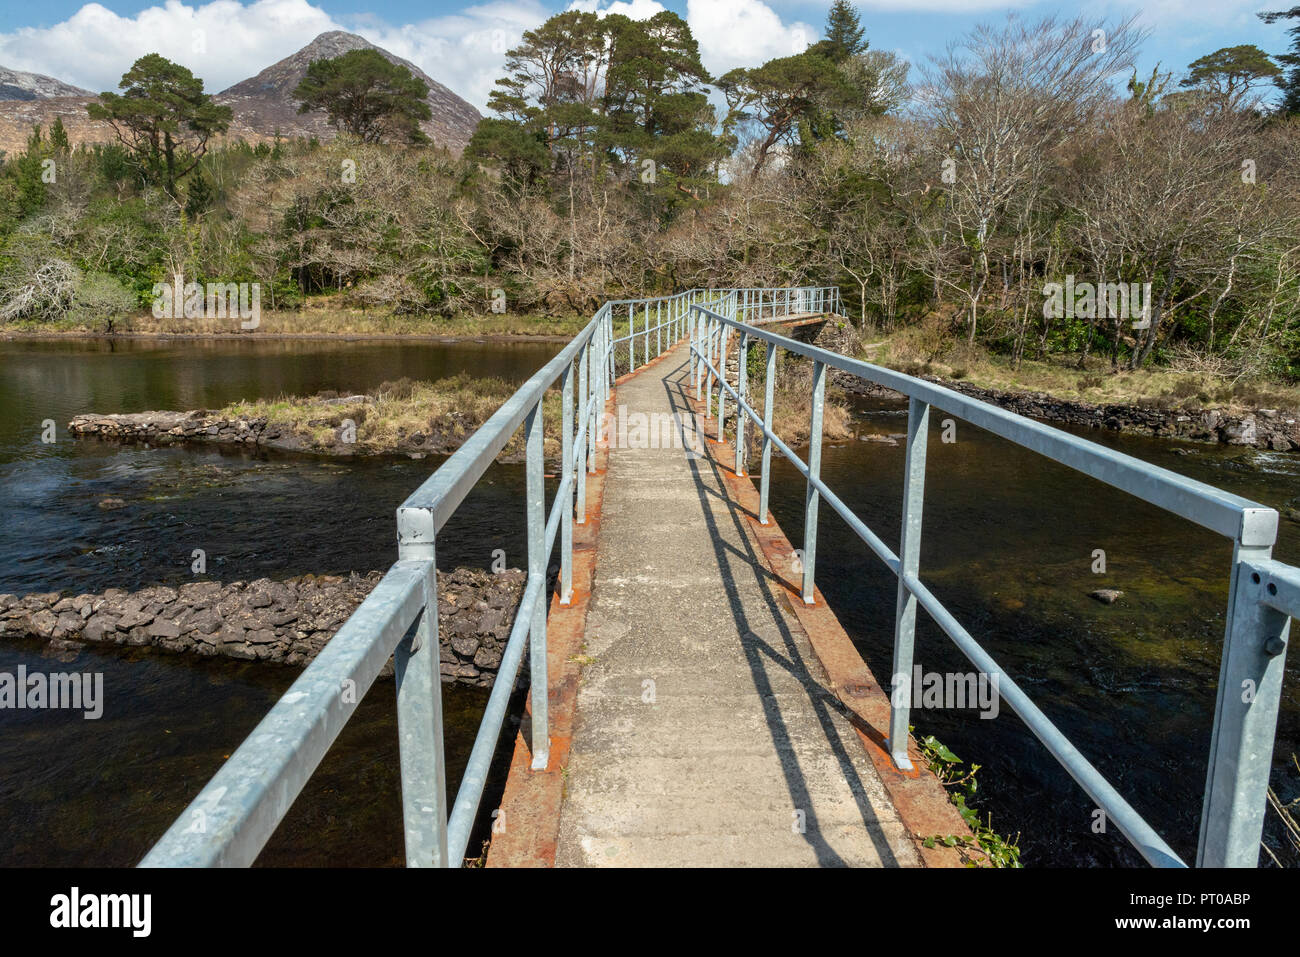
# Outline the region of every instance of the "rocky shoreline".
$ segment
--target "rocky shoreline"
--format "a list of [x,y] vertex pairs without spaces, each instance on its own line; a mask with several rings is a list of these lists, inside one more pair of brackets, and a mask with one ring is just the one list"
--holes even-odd
[[[1074,427],[1102,429],[1166,439],[1257,448],[1281,452],[1300,451],[1300,414],[1296,410],[1260,409],[1242,412],[1222,407],[1200,409],[1159,407],[1154,404],[1096,404],[1059,398],[1046,393],[999,390],[928,375],[920,378],[1033,419]],[[849,323],[827,323],[801,326],[791,332],[794,338],[849,355],[861,353],[861,338]],[[847,393],[900,400],[902,394],[837,370],[832,370],[831,382]]]
[[[453,427],[436,435],[413,434],[392,448],[376,448],[355,439],[356,423],[343,414],[324,417],[309,424],[330,429],[330,441],[322,442],[310,434],[270,423],[267,418],[250,416],[226,417],[203,410],[185,411],[149,411],[137,413],[100,415],[92,413],[75,416],[68,424],[68,431],[76,436],[160,446],[204,442],[217,444],[253,446],[284,451],[346,456],[385,454],[403,454],[415,458],[453,453],[461,443]],[[365,396],[348,397],[357,402],[369,401]],[[329,400],[334,404],[343,404],[337,400]]]
[[[1095,404],[1058,398],[1039,392],[1012,392],[983,388],[966,383],[925,376],[925,380],[1027,417],[1056,424],[1115,431],[1167,439],[1258,448],[1282,452],[1300,451],[1300,416],[1283,410],[1262,409],[1242,413],[1223,408],[1199,409],[1166,409],[1131,405]],[[837,371],[832,376],[833,383],[847,392],[875,397],[901,398],[899,393]]]
[[[307,575],[282,581],[193,582],[178,587],[152,586],[132,593],[119,589],[67,597],[58,593],[0,594],[0,635],[45,641],[47,654],[70,657],[88,643],[151,647],[170,652],[279,662],[296,666],[308,665],[379,581],[383,573],[375,571],[363,576]],[[497,573],[460,568],[438,574],[441,669],[443,681],[481,687],[490,686],[495,678],[527,576],[516,568]],[[391,674],[391,661],[383,673]]]

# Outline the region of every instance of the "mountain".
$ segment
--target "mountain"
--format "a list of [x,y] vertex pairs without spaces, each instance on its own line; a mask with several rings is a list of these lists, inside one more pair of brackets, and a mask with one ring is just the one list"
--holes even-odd
[[13,70],[0,66],[0,100],[31,100],[59,97],[94,96],[92,92],[43,75]]
[[[327,140],[337,135],[323,112],[299,114],[292,94],[313,60],[331,58],[361,47],[375,49],[390,61],[404,66],[430,87],[427,100],[433,117],[420,125],[433,142],[459,155],[467,144],[481,116],[474,107],[414,65],[353,34],[337,31],[322,34],[291,56],[217,94],[213,99],[232,108],[234,114],[227,136],[254,143],[271,139],[278,133],[283,137],[312,136]],[[47,130],[56,118],[61,118],[72,143],[110,141],[115,138],[110,124],[89,119],[85,107],[97,97],[93,93],[45,76],[0,68],[0,151],[12,153],[23,151],[34,124]]]
[[333,30],[320,35],[299,51],[219,93],[214,99],[233,108],[235,114],[230,129],[230,136],[241,136],[250,141],[268,138],[277,132],[286,137],[314,135],[322,139],[334,137],[335,133],[323,112],[300,114],[292,94],[313,60],[336,57],[356,49],[375,49],[389,61],[406,67],[429,87],[427,101],[433,117],[421,126],[435,144],[447,147],[457,154],[463,151],[481,117],[474,107],[408,61],[372,44],[359,35]]

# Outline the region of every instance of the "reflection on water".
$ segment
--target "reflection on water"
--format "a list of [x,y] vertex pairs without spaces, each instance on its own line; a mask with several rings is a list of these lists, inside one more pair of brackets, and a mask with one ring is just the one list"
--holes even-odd
[[[221,406],[233,400],[320,391],[358,392],[400,376],[435,378],[463,371],[521,381],[556,352],[556,344],[207,341],[114,343],[62,341],[0,344],[0,592],[81,591],[189,581],[192,549],[206,550],[209,578],[228,580],[384,568],[395,558],[393,510],[437,464],[436,460],[355,462],[208,448],[147,449],[68,439],[61,428],[76,413]],[[937,415],[929,450],[921,576],[1001,665],[1183,856],[1194,854],[1223,630],[1230,543],[962,422],[954,445],[939,442]],[[85,722],[78,713],[0,711],[0,864],[134,864],[298,673],[281,667],[88,647],[69,665],[41,659],[34,643],[0,642],[0,669],[103,671],[106,700],[104,718]],[[971,712],[913,711],[918,734],[935,733],[968,762],[981,764],[979,806],[1002,832],[1020,832],[1026,865],[1139,863],[1120,835],[1092,833],[1092,806],[1013,714],[1005,709],[991,722]],[[402,855],[392,683],[384,680],[367,697],[262,857],[269,864],[396,864]],[[821,508],[819,585],[883,685],[889,682],[895,591],[894,579],[828,508]],[[841,497],[890,543],[898,539],[903,447],[861,441],[866,434],[903,432],[906,412],[896,403],[862,402],[858,437],[824,449],[822,474]],[[1098,441],[1272,506],[1300,505],[1300,456],[1195,446],[1178,456],[1167,443],[1090,432]],[[494,465],[439,538],[439,565],[488,565],[495,547],[523,561],[522,469]],[[449,782],[459,778],[483,704],[482,691],[444,687]],[[1273,783],[1285,801],[1300,791],[1285,762],[1300,745],[1300,688],[1292,655],[1278,733]],[[792,540],[802,539],[803,479],[776,457],[773,511]],[[928,671],[967,671],[970,666],[922,614],[916,659]],[[1300,527],[1284,520],[1277,557],[1300,564]],[[1087,595],[1101,586],[1126,592],[1117,605],[1102,606]],[[59,442],[39,442],[44,419],[58,423]],[[1107,574],[1092,574],[1094,549],[1106,551]],[[100,509],[107,497],[122,498],[125,508]]]
[[[0,592],[63,590],[69,594],[209,578],[221,581],[386,568],[395,558],[394,509],[437,465],[440,459],[355,462],[210,447],[151,449],[69,438],[62,428],[75,413],[219,407],[235,400],[321,391],[358,392],[402,376],[433,379],[464,372],[522,381],[554,354],[557,344],[252,341],[114,341],[0,342]],[[0,670],[104,672],[105,717],[85,722],[80,712],[0,711],[0,865],[130,865],[137,861],[291,683],[297,669],[90,646],[69,664],[42,659],[35,643],[0,641]],[[393,685],[377,682],[261,857],[267,864],[398,864],[402,853]],[[440,536],[439,565],[488,565],[495,547],[522,563],[523,476],[519,467],[493,466]],[[448,781],[458,781],[486,698],[483,690],[444,686]],[[191,552],[198,547],[207,553],[207,576],[191,575]],[[47,446],[39,440],[44,420],[55,422],[59,441]],[[99,502],[121,498],[126,506],[106,511]]]
[[[1231,542],[960,421],[954,444],[940,442],[942,414],[931,422],[922,537],[921,577],[1001,666],[1186,860],[1195,854],[1223,632]],[[979,806],[1001,832],[1021,832],[1025,864],[1139,864],[1120,833],[1093,834],[1092,805],[1013,713],[1006,709],[990,721],[973,712],[912,711],[917,734],[935,734],[967,762],[981,764]],[[830,509],[822,507],[818,542],[818,584],[883,686],[890,680],[896,580]],[[864,436],[905,431],[905,405],[862,401],[858,436],[823,451],[822,476],[849,506],[896,549],[900,528],[904,447],[864,441]],[[1195,445],[1178,446],[1126,436],[1088,432],[1085,437],[1277,508],[1300,493],[1300,457]],[[1283,796],[1296,797],[1300,784],[1286,768],[1300,745],[1300,685],[1291,656],[1275,753],[1274,785]],[[802,540],[804,480],[784,460],[774,467],[773,510],[792,541]],[[928,671],[971,671],[971,665],[924,613],[919,614],[917,660]],[[1276,558],[1300,564],[1300,526],[1284,520]],[[1096,588],[1121,588],[1125,598],[1108,607],[1087,596]],[[1105,550],[1105,575],[1092,572],[1094,549]]]

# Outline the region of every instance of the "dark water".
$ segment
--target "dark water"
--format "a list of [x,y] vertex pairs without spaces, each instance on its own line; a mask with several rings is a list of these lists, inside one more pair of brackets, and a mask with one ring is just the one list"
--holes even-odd
[[[393,509],[439,462],[396,460],[356,462],[215,449],[146,449],[70,439],[62,428],[74,413],[221,406],[233,400],[320,391],[358,392],[399,376],[435,378],[463,371],[521,381],[555,353],[557,344],[199,341],[174,343],[65,341],[0,345],[0,593],[63,589],[66,593],[189,581],[192,549],[205,549],[210,579],[226,580],[385,568],[395,559]],[[1223,627],[1230,543],[960,422],[955,445],[940,443],[936,414],[927,481],[921,576],[1004,668],[1180,853],[1190,857],[1195,849]],[[133,864],[142,855],[295,678],[296,669],[155,654],[135,649],[86,649],[70,664],[41,659],[38,644],[0,641],[0,670],[101,671],[107,700],[103,719],[85,722],[79,712],[0,710],[0,864]],[[1027,865],[1140,863],[1119,834],[1094,835],[1091,805],[1012,713],[981,721],[974,712],[913,711],[917,733],[937,735],[967,761],[982,765],[977,805],[1002,832],[1018,832]],[[266,864],[396,864],[402,857],[392,682],[378,682],[260,859]],[[819,584],[882,683],[889,682],[895,585],[878,561],[824,505],[819,543]],[[1276,507],[1300,494],[1300,457],[1187,445],[1190,455],[1175,456],[1167,443],[1090,433],[1095,440]],[[522,565],[522,469],[495,465],[440,537],[439,565],[487,565],[496,547]],[[824,450],[823,476],[890,543],[898,540],[903,449],[854,439]],[[450,783],[459,779],[484,700],[483,692],[445,686]],[[1285,764],[1300,747],[1300,689],[1292,656],[1275,754],[1274,784],[1286,800],[1300,790]],[[772,497],[777,518],[793,540],[802,538],[803,480],[778,462]],[[927,671],[969,671],[969,665],[922,613],[917,658]],[[862,404],[859,434],[903,432],[906,409],[880,402]],[[1284,521],[1277,557],[1300,563],[1300,526]],[[1121,603],[1105,607],[1086,596],[1099,586],[1124,589]],[[58,424],[58,442],[39,441],[45,418]],[[1096,548],[1106,550],[1107,575],[1090,571]],[[109,495],[128,502],[117,511],[97,507]]]
[[[236,400],[325,391],[360,392],[397,377],[438,378],[462,372],[522,381],[554,354],[557,344],[209,341],[155,342],[0,342],[0,592],[63,591],[69,594],[209,578],[221,581],[386,568],[395,558],[394,508],[439,464],[439,459],[357,462],[216,449],[153,449],[71,439],[63,427],[75,413],[219,407]],[[40,659],[39,645],[0,641],[0,670],[103,672],[105,716],[89,722],[78,711],[0,711],[0,865],[133,865],[291,683],[298,669],[90,647],[69,663]],[[260,859],[267,864],[388,864],[402,861],[393,683],[378,681]],[[523,563],[523,475],[519,467],[494,466],[440,536],[439,564],[487,566],[498,547],[512,564]],[[449,783],[459,780],[486,697],[484,691],[444,686]],[[207,575],[190,573],[195,548],[207,553]],[[41,443],[42,421],[56,422],[57,442]],[[127,507],[106,511],[97,505],[107,496],[122,498]]]
[[[931,415],[920,576],[1001,666],[1186,860],[1194,859],[1223,637],[1231,542],[960,421],[954,444],[941,442],[941,413]],[[1033,865],[1142,864],[1120,833],[1093,834],[1093,805],[1014,714],[1005,709],[991,721],[972,711],[914,710],[911,718],[918,735],[934,734],[967,762],[981,765],[976,807],[991,814],[1000,832],[1019,832],[1024,864]],[[824,503],[819,521],[818,584],[884,687],[890,683],[896,579]],[[862,400],[856,438],[824,449],[821,476],[896,551],[901,521],[903,448],[862,441],[863,435],[901,433],[906,429],[906,406]],[[1111,434],[1086,433],[1105,445],[1275,507],[1300,495],[1300,456],[1169,443]],[[1300,683],[1295,655],[1290,658],[1275,752],[1273,783],[1285,800],[1300,793],[1290,756],[1300,750]],[[918,613],[917,662],[928,672],[970,672],[974,669],[923,611]],[[783,459],[774,471],[773,511],[792,541],[802,540],[804,481]],[[1275,557],[1300,564],[1300,527],[1284,518]],[[1087,596],[1097,588],[1119,588],[1126,596],[1110,607]],[[1106,574],[1092,572],[1094,548],[1105,550]]]

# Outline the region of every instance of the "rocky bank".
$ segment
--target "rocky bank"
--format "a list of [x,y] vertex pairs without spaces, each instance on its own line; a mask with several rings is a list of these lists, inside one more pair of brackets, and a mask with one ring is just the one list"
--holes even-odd
[[[375,571],[363,576],[308,575],[282,581],[193,582],[178,587],[156,586],[132,592],[116,589],[67,597],[58,592],[0,596],[0,635],[41,639],[55,656],[75,651],[87,643],[153,647],[172,652],[280,662],[301,667],[310,662],[379,581],[383,573]],[[491,686],[498,669],[527,576],[514,568],[496,574],[476,569],[460,568],[438,574],[442,680],[476,686]]]
[[[1252,447],[1284,452],[1300,450],[1300,416],[1284,410],[1261,409],[1248,412],[1236,412],[1223,408],[1197,409],[1167,409],[1154,407],[1089,403],[1062,399],[1038,392],[1007,392],[926,376],[927,380],[1027,417],[1058,424],[1146,435],[1159,438]],[[847,392],[884,397],[899,397],[898,393],[848,375],[837,373],[831,379]]]
[[[925,380],[1034,419],[1069,426],[1110,430],[1170,439],[1241,446],[1280,451],[1300,451],[1300,415],[1294,410],[1272,409],[1236,411],[1225,408],[1167,408],[1149,404],[1128,405],[1091,403],[1058,398],[1045,393],[996,390],[924,375]],[[859,353],[862,343],[855,329],[848,323],[825,322],[791,329],[792,337],[852,356]],[[838,371],[832,371],[831,382],[848,393],[902,399],[899,393]]]
[[[87,414],[75,416],[67,425],[71,434],[110,440],[158,445],[204,442],[228,445],[247,445],[298,452],[304,451],[343,456],[390,453],[402,453],[418,457],[430,454],[451,454],[461,442],[450,434],[436,435],[414,434],[397,447],[378,449],[355,441],[356,423],[342,415],[325,417],[308,424],[332,429],[328,440],[321,442],[310,434],[270,423],[266,418],[249,416],[227,417],[200,410],[185,411],[152,411],[124,414]],[[350,397],[358,401],[369,401],[364,397]]]

